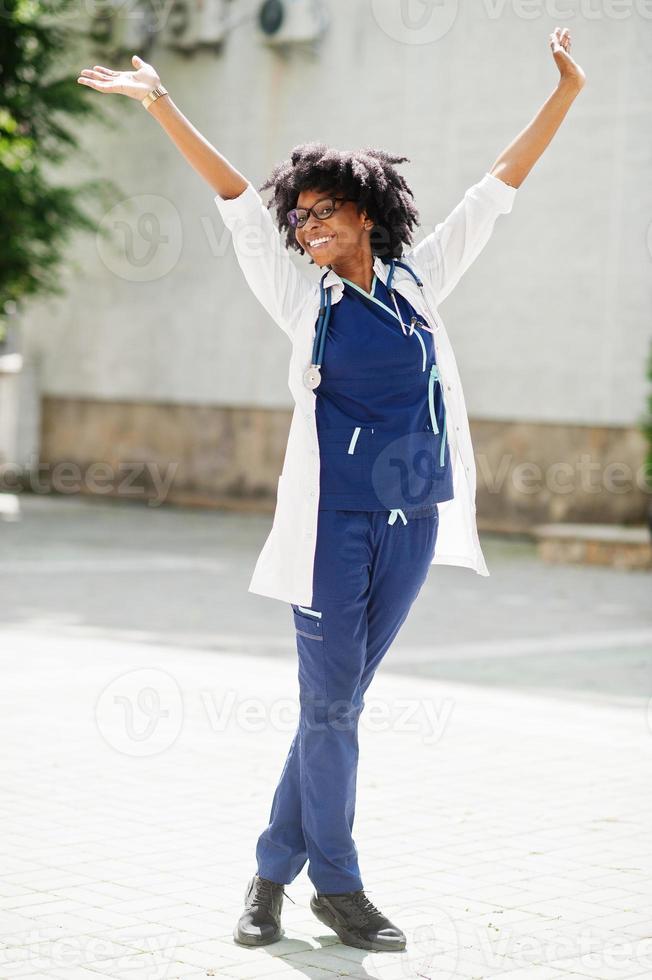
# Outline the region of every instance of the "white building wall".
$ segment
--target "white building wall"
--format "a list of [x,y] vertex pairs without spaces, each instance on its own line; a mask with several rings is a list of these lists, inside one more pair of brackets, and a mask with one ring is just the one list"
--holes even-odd
[[[547,37],[556,24],[571,26],[575,54],[589,80],[552,144],[519,190],[512,213],[498,220],[493,239],[441,309],[459,358],[470,413],[474,418],[635,425],[645,407],[645,359],[649,342],[652,196],[649,112],[652,99],[652,12],[632,0],[629,16],[587,15],[586,4],[568,2],[569,16],[547,13],[548,4],[468,2],[433,7],[433,17],[452,17],[451,27],[438,39],[425,44],[426,28],[397,41],[384,19],[395,0],[330,0],[330,29],[314,53],[298,50],[284,56],[261,43],[251,17],[231,32],[221,55],[203,53],[186,59],[158,45],[149,56],[181,110],[257,187],[296,143],[315,138],[342,148],[375,145],[411,158],[401,169],[413,190],[425,234],[443,218],[532,117],[555,86],[557,76]],[[129,266],[119,252],[125,234],[119,231],[115,255],[93,237],[79,236],[71,249],[66,298],[33,304],[26,318],[28,352],[37,356],[44,394],[100,399],[275,407],[292,405],[287,383],[288,341],[248,291],[207,187],[137,102],[88,92],[112,112],[112,127],[88,126],[83,141],[99,163],[94,171],[82,160],[71,168],[72,177],[108,176],[134,204],[132,253],[139,259],[149,247],[135,224],[141,211],[158,213],[167,242],[158,243],[153,264]],[[318,270],[297,254],[294,260],[316,279]],[[232,0],[231,9],[255,11],[259,5]]]

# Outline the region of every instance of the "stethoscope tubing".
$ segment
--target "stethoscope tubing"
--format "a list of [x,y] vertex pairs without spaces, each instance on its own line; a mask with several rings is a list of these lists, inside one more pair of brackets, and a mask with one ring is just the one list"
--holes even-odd
[[[331,311],[331,299],[332,285],[325,290],[324,281],[329,272],[325,272],[320,282],[320,306],[312,352],[312,367],[320,369],[323,361],[326,337]],[[412,277],[419,288],[423,293],[423,282],[416,273],[407,263],[392,259],[390,265],[386,286],[395,308],[397,318],[405,335],[412,335],[415,325],[414,319],[408,329],[402,320],[396,299],[395,290],[392,285],[396,266],[406,270]],[[418,324],[425,330],[434,334],[434,330],[421,320]]]
[[[329,319],[331,314],[331,298],[332,286],[325,290],[324,281],[329,272],[325,272],[320,281],[320,305],[313,345],[312,364],[306,373],[306,379],[313,375],[309,388],[315,388],[319,383]],[[396,265],[403,268],[410,273],[423,294],[423,283],[420,278],[408,264],[392,259],[386,285],[391,297],[404,335],[412,335],[417,321],[412,317],[409,332],[402,321],[392,284]],[[428,395],[429,409],[433,434],[439,434],[434,403],[434,381],[441,383],[441,376],[436,365],[433,365],[429,376]],[[440,457],[440,467],[444,465],[446,433],[446,420],[444,416],[444,425],[441,442]],[[435,331],[420,320],[419,325],[434,335]]]
[[320,285],[320,307],[319,316],[313,348],[313,366],[321,367],[324,353],[326,336],[331,312],[331,287],[326,291],[323,284],[323,276]]

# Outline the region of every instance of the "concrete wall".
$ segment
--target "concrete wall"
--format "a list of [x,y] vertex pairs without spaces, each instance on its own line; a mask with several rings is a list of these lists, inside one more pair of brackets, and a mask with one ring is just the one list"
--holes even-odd
[[[572,426],[575,439],[560,440],[571,459],[605,427],[623,433],[623,459],[636,467],[644,446],[633,432],[644,409],[644,365],[649,341],[652,186],[648,178],[652,157],[648,122],[651,96],[652,21],[634,1],[624,18],[605,7],[589,17],[583,4],[568,2],[568,17],[548,12],[549,4],[473,3],[436,5],[421,29],[407,29],[392,15],[400,6],[392,2],[330,0],[330,29],[315,50],[268,51],[246,16],[228,37],[222,53],[183,58],[159,46],[149,55],[178,105],[216,146],[258,186],[295,143],[315,138],[340,147],[378,145],[411,158],[401,169],[413,189],[425,234],[443,218],[535,113],[557,82],[547,36],[557,23],[571,27],[575,55],[587,72],[588,83],[552,144],[519,190],[512,213],[499,219],[491,242],[441,308],[458,356],[471,418],[498,426],[508,447],[516,424],[546,425],[538,434]],[[75,164],[77,176],[111,176],[129,201],[105,216],[104,224],[117,230],[115,251],[100,239],[79,238],[71,251],[65,299],[34,304],[25,321],[27,356],[37,363],[46,404],[46,458],[54,462],[74,440],[78,425],[101,455],[107,432],[88,433],[88,411],[72,412],[70,405],[100,404],[97,419],[113,417],[134,428],[134,442],[141,443],[139,413],[148,412],[148,430],[163,444],[171,414],[198,412],[187,431],[202,431],[207,409],[226,418],[239,407],[256,417],[292,406],[287,383],[288,341],[246,289],[210,192],[136,102],[104,98],[115,122],[111,128],[88,127],[83,139],[99,164],[93,173]],[[269,452],[252,442],[249,488],[268,485]],[[285,435],[280,426],[271,457],[280,460]],[[631,491],[630,515],[641,512],[642,494]],[[305,257],[295,258],[308,275],[318,275]],[[138,406],[126,418],[124,405]]]

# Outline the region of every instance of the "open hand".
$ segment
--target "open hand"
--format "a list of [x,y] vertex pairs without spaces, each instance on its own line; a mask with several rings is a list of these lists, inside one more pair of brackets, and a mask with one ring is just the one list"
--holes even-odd
[[549,35],[551,50],[562,79],[574,82],[578,89],[582,88],[586,79],[584,71],[573,59],[570,54],[571,41],[569,28],[557,28]]
[[139,56],[135,55],[131,59],[135,70],[125,70],[119,71],[96,64],[92,69],[83,69],[78,77],[77,82],[103,93],[124,95],[134,99],[142,100],[148,92],[160,84],[160,78],[153,66],[145,62]]

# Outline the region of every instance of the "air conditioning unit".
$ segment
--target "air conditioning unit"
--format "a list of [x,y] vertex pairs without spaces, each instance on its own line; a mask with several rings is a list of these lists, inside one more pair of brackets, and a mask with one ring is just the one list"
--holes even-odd
[[172,0],[162,32],[162,41],[169,47],[182,51],[190,52],[201,46],[206,46],[218,49],[221,45],[224,38],[226,26],[226,0]]
[[154,37],[155,29],[155,17],[150,3],[145,0],[98,0],[93,9],[88,30],[90,37],[94,44],[102,53],[112,57],[118,57],[136,52],[146,56]]
[[316,41],[326,28],[326,12],[322,0],[264,0],[258,11],[258,25],[263,38],[269,44],[289,44]]

